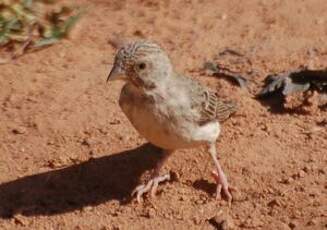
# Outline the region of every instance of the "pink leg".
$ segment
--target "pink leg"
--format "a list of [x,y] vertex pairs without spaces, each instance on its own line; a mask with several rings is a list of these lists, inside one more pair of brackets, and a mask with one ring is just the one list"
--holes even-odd
[[156,194],[156,193],[159,183],[169,180],[170,180],[170,175],[171,174],[167,173],[163,175],[159,175],[160,170],[163,164],[171,154],[172,152],[173,151],[164,150],[164,156],[159,163],[156,168],[154,174],[153,178],[146,183],[147,184],[142,184],[136,187],[133,191],[131,195],[134,196],[136,193],[136,196],[138,203],[141,203],[141,198],[142,196],[150,191],[151,197],[154,198]]
[[220,199],[221,197],[221,193],[222,191],[227,198],[227,200],[230,207],[232,200],[232,196],[230,192],[230,188],[228,183],[227,178],[221,167],[219,162],[217,158],[217,153],[215,143],[210,143],[209,147],[209,151],[213,159],[216,168],[217,169],[212,171],[212,175],[214,178],[217,184],[216,195],[216,199]]

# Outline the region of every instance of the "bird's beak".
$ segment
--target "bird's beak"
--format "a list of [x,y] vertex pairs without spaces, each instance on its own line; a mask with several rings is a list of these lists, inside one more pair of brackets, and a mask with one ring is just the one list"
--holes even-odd
[[125,72],[123,71],[119,65],[115,65],[115,63],[111,70],[108,76],[107,81],[107,82],[117,80],[124,80],[125,76]]

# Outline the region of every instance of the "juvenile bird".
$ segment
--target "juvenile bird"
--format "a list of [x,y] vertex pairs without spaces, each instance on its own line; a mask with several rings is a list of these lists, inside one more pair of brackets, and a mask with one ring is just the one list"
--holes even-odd
[[170,174],[159,175],[160,168],[169,155],[175,150],[185,148],[196,147],[202,145],[206,145],[214,163],[215,167],[212,174],[217,184],[216,197],[219,198],[221,193],[224,193],[230,203],[232,199],[227,179],[217,158],[217,152],[215,143],[220,133],[220,122],[223,121],[236,111],[236,107],[235,103],[229,102],[223,102],[216,94],[192,79],[188,78],[176,73],[169,58],[162,48],[157,44],[150,41],[141,40],[129,43],[120,48],[115,57],[114,64],[106,81],[111,81],[120,79],[126,82],[121,91],[119,102],[120,107],[137,131],[151,143],[163,149],[166,157],[162,160],[157,168],[153,177],[147,184],[143,184],[136,187],[133,193],[137,195],[137,201],[140,202],[142,196],[151,190],[151,196],[154,197],[159,183],[170,178]]

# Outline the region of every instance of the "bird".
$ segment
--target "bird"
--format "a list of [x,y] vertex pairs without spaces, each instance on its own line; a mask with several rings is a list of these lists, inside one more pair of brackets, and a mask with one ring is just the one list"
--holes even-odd
[[118,102],[121,109],[135,129],[152,144],[162,149],[165,154],[154,171],[152,178],[147,183],[138,185],[131,194],[136,197],[139,203],[146,193],[150,193],[151,197],[155,197],[159,183],[170,179],[170,173],[160,175],[160,169],[171,154],[178,149],[186,149],[201,146],[206,146],[214,164],[215,169],[211,173],[216,182],[216,198],[220,200],[222,193],[227,199],[230,205],[232,201],[231,187],[217,157],[216,143],[221,131],[221,123],[237,111],[237,104],[233,101],[223,101],[216,92],[204,86],[198,82],[175,71],[171,60],[163,48],[158,44],[149,40],[138,40],[125,43],[119,48],[115,56],[112,68],[107,78],[107,82],[121,80],[125,82],[122,88]]

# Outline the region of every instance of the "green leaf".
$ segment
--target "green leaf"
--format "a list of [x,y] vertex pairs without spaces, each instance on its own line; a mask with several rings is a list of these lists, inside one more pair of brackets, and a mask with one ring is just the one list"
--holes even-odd
[[17,16],[21,16],[24,15],[24,8],[21,4],[17,3],[16,4],[12,4],[10,7]]
[[5,26],[6,27],[8,31],[13,30],[17,31],[22,29],[22,25],[20,21],[16,18],[13,18],[7,22]]
[[66,36],[77,22],[80,18],[85,12],[84,10],[80,10],[77,14],[69,17],[64,23],[61,29],[64,36]]
[[[9,44],[12,48],[11,50],[16,54],[20,55],[24,53],[25,48],[38,48],[52,45],[68,35],[70,31],[80,18],[84,11],[78,10],[76,7],[62,6],[58,0],[0,0],[0,46],[5,46]],[[51,8],[50,5],[46,6],[46,4],[54,4]],[[23,44],[29,44],[33,44],[29,46]],[[22,53],[19,49],[22,47]],[[58,7],[56,6],[58,2]]]
[[38,48],[51,45],[59,41],[59,39],[55,37],[51,37],[49,38],[43,38],[35,42],[34,46],[32,47],[37,48]]
[[56,0],[43,0],[42,2],[46,3],[47,4],[52,4],[56,2]]
[[24,7],[28,9],[32,9],[33,1],[34,0],[23,0],[21,1]]
[[16,34],[12,33],[7,36],[12,40],[20,42],[23,42],[27,40],[28,38],[28,36],[26,35],[20,34]]
[[44,37],[49,38],[61,39],[68,35],[68,34],[73,27],[80,18],[83,12],[81,11],[76,14],[77,15],[70,16],[67,20],[62,23],[62,25],[54,25],[50,27],[47,27],[43,34]]
[[9,42],[9,38],[4,34],[2,34],[4,35],[0,34],[0,45],[2,46],[8,43]]
[[58,38],[58,39],[63,37],[61,32],[60,27],[54,25],[52,26],[45,26],[44,28],[43,37],[46,38]]

